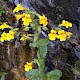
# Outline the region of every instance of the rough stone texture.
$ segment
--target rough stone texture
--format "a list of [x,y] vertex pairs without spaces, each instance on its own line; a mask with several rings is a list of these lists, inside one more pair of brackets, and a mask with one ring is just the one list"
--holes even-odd
[[[25,74],[24,68],[24,64],[25,64],[27,60],[28,62],[33,60],[33,57],[35,53],[35,50],[33,48],[25,47],[26,46],[19,43],[15,43],[15,45],[12,43],[5,43],[4,45],[0,45],[0,71],[4,71],[9,74],[7,75],[6,80],[27,80],[29,79],[25,78],[24,74]],[[17,45],[19,46],[16,46]]]
[[66,20],[70,21],[76,25],[79,25],[80,19],[80,4],[79,6],[80,2],[79,0],[15,0],[16,3],[15,4],[17,3],[21,3],[23,6],[28,7],[35,9],[35,11],[36,11],[41,14],[46,14],[44,15],[48,16],[49,20],[50,18],[52,22],[53,20],[53,23],[61,23],[59,22],[63,19],[67,19]]

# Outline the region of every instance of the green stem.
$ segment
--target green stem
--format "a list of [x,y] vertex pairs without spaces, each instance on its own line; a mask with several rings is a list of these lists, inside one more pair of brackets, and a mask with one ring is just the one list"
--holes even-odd
[[39,68],[39,72],[40,76],[39,74],[40,78],[41,79],[43,80],[46,76],[45,73],[45,66],[44,59],[41,54],[40,50],[40,46],[38,44],[38,53],[39,57],[38,55],[38,61],[40,65]]
[[[38,53],[37,51],[38,56],[37,54],[38,59],[38,63],[39,63],[38,67],[39,71],[39,79],[42,80],[44,79],[46,75],[45,74],[45,67],[44,58],[43,58],[41,53],[40,50],[41,46],[38,44],[37,48],[38,46]],[[37,43],[39,42],[39,33],[37,29],[35,32],[36,34],[37,32],[37,36],[34,37],[37,37],[37,40],[34,42]]]
[[39,16],[41,15],[37,13],[32,11],[28,8],[26,8],[26,11],[27,13],[31,13],[37,16]]

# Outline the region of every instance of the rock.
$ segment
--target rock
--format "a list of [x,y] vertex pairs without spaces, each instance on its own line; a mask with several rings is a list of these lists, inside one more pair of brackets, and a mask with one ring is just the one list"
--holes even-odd
[[78,58],[80,59],[80,47],[75,47],[77,48],[74,48],[75,53]]
[[54,22],[52,23],[60,23],[62,19],[65,19],[77,25],[78,26],[79,26],[80,18],[80,4],[79,6],[80,2],[79,0],[69,0],[71,1],[67,0],[15,0],[15,4],[20,3],[24,6],[27,7],[35,9],[35,11],[36,11],[41,14],[45,14],[49,19],[52,19],[50,20]]
[[31,47],[26,48],[25,45],[21,44],[19,46],[15,47],[16,46],[12,43],[6,43],[2,45],[0,45],[0,63],[1,61],[0,67],[0,71],[4,71],[9,74],[6,76],[6,80],[19,80],[17,79],[22,80],[29,80],[27,79],[23,79],[26,77],[22,75],[26,74],[25,73],[24,68],[25,63],[28,62],[32,61],[34,56],[34,54],[36,54],[35,50],[33,49],[35,48],[29,48]]
[[[48,53],[45,60],[46,72],[56,69],[56,68],[61,70],[63,74],[62,78],[60,79],[62,80],[66,79],[67,80],[74,80],[74,75],[72,69],[73,65],[74,67],[75,62],[77,59],[77,58],[73,52],[73,51],[72,51],[69,49],[64,48],[61,44],[62,43],[58,44],[57,44],[53,46],[53,52],[48,52]],[[71,49],[73,50],[73,48]]]

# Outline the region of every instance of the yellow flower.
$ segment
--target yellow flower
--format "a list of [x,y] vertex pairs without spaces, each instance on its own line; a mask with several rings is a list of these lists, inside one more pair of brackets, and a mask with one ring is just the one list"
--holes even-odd
[[3,32],[1,36],[0,41],[3,42],[7,39],[7,33]]
[[13,11],[13,12],[17,12],[21,10],[25,10],[26,9],[19,4],[17,4],[17,6]]
[[28,71],[32,70],[32,62],[28,63],[30,62],[26,62],[26,64],[24,66],[24,70],[28,72]]
[[10,28],[10,26],[5,23],[7,22],[4,22],[1,26],[0,24],[0,29],[4,30],[2,29],[6,28]]
[[14,34],[15,34],[11,29],[8,34],[7,32],[7,37],[6,41],[10,41],[10,40],[14,39]]
[[63,30],[62,30],[58,31],[58,33],[57,38],[61,40],[59,41],[65,41],[66,40],[66,36],[67,36],[65,31]]
[[64,20],[62,20],[62,24],[59,25],[61,26],[65,26],[67,28],[72,27],[72,23]]
[[32,39],[29,37],[34,35],[32,34],[28,34],[27,37],[25,33],[23,36],[22,34],[22,38],[21,36],[20,40],[23,41],[27,39]]
[[7,35],[6,39],[7,37],[6,41],[11,41],[9,40],[14,39],[14,36],[9,33],[7,33]]
[[14,35],[15,33],[11,30],[10,29],[9,33],[7,33],[3,32],[0,39],[1,42],[7,41],[11,41],[9,40],[14,39]]
[[11,30],[10,29],[9,33],[14,36],[15,32]]
[[15,14],[15,18],[16,16],[17,21],[23,17],[25,15],[21,14]]
[[71,32],[66,32],[66,34],[68,37],[69,40],[72,34]]
[[46,18],[44,14],[43,16],[39,16],[39,23],[42,24],[44,25],[42,26],[47,26],[48,23],[47,18],[47,16]]
[[30,15],[31,14],[24,14],[24,17],[22,18],[23,24],[24,26],[28,26],[32,21]]
[[33,36],[33,34],[29,34],[27,35],[28,37]]
[[56,30],[51,30],[49,34],[48,35],[49,39],[52,40],[56,40],[57,34],[56,35]]
[[22,41],[26,40],[27,36],[25,34],[19,39]]
[[55,29],[54,31],[53,28],[50,32],[50,33],[55,34],[57,33]]

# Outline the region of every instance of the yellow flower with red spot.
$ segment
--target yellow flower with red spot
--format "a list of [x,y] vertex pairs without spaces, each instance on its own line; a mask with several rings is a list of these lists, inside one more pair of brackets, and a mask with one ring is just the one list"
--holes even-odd
[[22,18],[23,24],[24,26],[28,26],[32,21],[30,15],[31,14],[24,14],[24,17]]
[[64,20],[62,20],[62,24],[59,25],[61,26],[65,26],[67,28],[72,27],[72,23]]
[[48,24],[48,23],[47,19],[48,21],[47,16],[46,18],[44,14],[43,16],[39,16],[39,23],[42,24],[44,25],[42,26],[47,26]]
[[10,28],[10,26],[5,23],[7,22],[4,22],[1,26],[0,24],[0,29],[4,30],[2,29],[6,28]]
[[15,10],[14,8],[13,12],[17,12],[21,10],[25,10],[26,9],[19,4],[18,3],[16,8],[15,6]]
[[49,34],[48,35],[49,39],[52,40],[56,40],[57,37],[56,30],[51,30]]
[[26,62],[26,64],[24,66],[24,70],[28,72],[28,71],[32,70],[32,62]]
[[65,31],[63,30],[62,30],[58,31],[58,33],[57,38],[61,40],[59,41],[65,41],[67,36]]

